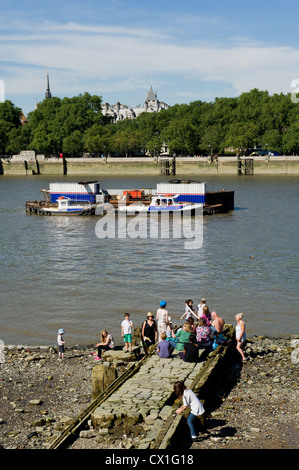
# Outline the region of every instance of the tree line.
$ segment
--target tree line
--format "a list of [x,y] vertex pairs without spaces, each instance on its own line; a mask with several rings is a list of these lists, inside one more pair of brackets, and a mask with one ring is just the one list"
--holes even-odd
[[101,97],[87,93],[71,98],[62,98],[54,97],[41,101],[35,110],[29,113],[25,125],[20,122],[21,110],[8,100],[0,104],[0,154],[7,155],[19,154],[21,150],[35,150],[37,154],[56,155],[62,152],[70,156],[81,156],[84,152],[96,155],[120,155],[145,154],[158,155],[166,144],[169,155],[200,155],[215,154],[224,155],[230,148],[233,153],[243,153],[246,149],[259,147],[285,154],[299,154],[299,106],[291,101],[290,94],[277,94],[271,95],[266,91],[255,89],[234,98],[216,98],[213,102],[195,101],[188,104],[177,104],[157,113],[143,113],[135,119],[125,119],[112,124],[110,117],[103,116],[101,109]]

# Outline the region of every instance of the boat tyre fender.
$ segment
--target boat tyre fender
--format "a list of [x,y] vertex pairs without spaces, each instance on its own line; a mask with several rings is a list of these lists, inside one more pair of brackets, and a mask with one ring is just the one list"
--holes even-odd
[[44,211],[41,209],[40,208],[38,212],[39,214],[40,215],[44,215]]
[[31,207],[29,207],[29,213],[33,213],[34,211],[35,210]]

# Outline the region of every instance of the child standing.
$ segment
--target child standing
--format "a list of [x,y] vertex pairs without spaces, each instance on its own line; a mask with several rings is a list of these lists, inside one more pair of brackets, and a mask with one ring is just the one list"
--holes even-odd
[[130,321],[130,317],[129,313],[125,313],[124,317],[125,317],[121,324],[121,332],[122,336],[124,339],[125,346],[126,348],[125,352],[129,352],[128,351],[132,352],[132,332],[133,324],[131,320]]
[[180,319],[183,319],[185,316],[187,321],[190,318],[192,318],[192,314],[197,320],[197,316],[193,308],[193,302],[191,299],[187,299],[185,302],[185,312],[181,317]]
[[63,329],[59,329],[58,332],[57,341],[59,349],[59,359],[63,359],[64,358],[65,346],[65,340],[63,338],[64,331]]
[[161,333],[166,331],[168,323],[169,323],[168,316],[168,310],[166,309],[167,303],[167,302],[163,300],[163,301],[160,302],[160,308],[158,308],[156,316],[157,324],[158,322],[159,341],[161,341]]

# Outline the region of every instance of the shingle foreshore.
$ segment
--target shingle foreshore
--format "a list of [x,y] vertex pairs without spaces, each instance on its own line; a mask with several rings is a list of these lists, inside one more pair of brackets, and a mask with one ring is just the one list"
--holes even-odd
[[[186,436],[182,436],[182,446],[188,446],[193,449],[208,448],[295,448],[298,444],[298,387],[299,337],[283,338],[254,337],[248,340],[246,347],[247,363],[241,364],[238,355],[233,358],[229,370],[225,375],[219,374],[219,382],[215,386],[206,405],[208,415],[207,424],[207,431],[198,442],[192,443],[185,442]],[[92,371],[96,363],[90,353],[94,351],[92,346],[76,346],[67,350],[66,360],[58,360],[57,349],[50,347],[9,346],[5,348],[5,361],[0,364],[0,390],[1,400],[0,423],[0,446],[7,449],[26,448],[43,449],[48,448],[50,444],[72,419],[76,416],[91,402],[92,388]],[[162,405],[166,416],[170,411],[164,401],[165,397],[159,395],[159,382],[169,380],[169,391],[176,379],[192,379],[193,370],[178,358],[162,362],[154,355],[152,360],[161,363],[161,371],[156,375],[157,389],[148,386],[146,376],[143,382],[128,388],[122,398],[129,408],[133,393],[138,389],[141,414],[144,410],[142,404],[147,400],[152,400],[152,409],[143,422],[123,428],[117,428],[117,423],[111,426],[101,426],[97,429],[90,424],[90,428],[80,432],[80,437],[70,448],[128,449],[138,447],[155,426],[162,425],[163,417],[158,416],[156,404]],[[114,364],[120,374],[125,371],[128,364],[117,360]],[[170,373],[168,380],[165,374],[167,368]],[[113,399],[108,405],[113,410]],[[148,398],[149,388],[151,392]]]

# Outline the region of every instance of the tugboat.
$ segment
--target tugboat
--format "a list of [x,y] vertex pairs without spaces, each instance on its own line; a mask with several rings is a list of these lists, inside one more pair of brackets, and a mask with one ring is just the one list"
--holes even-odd
[[57,199],[57,204],[53,203],[47,203],[43,202],[37,203],[26,203],[26,211],[33,214],[45,215],[49,216],[50,215],[95,215],[96,206],[88,202],[81,204],[65,196],[62,196]]
[[153,196],[149,205],[143,204],[138,202],[127,205],[119,205],[117,209],[119,213],[123,212],[129,215],[138,213],[165,213],[165,212],[169,213],[180,212],[189,213],[193,215],[197,209],[202,209],[204,204],[198,203],[189,203],[179,202],[178,199],[179,195],[175,195],[165,194],[166,195]]

